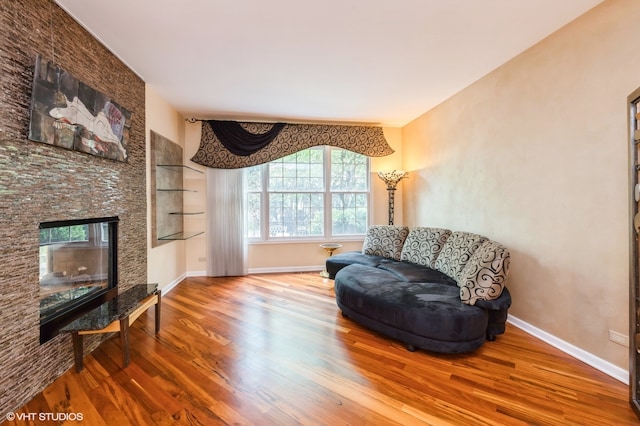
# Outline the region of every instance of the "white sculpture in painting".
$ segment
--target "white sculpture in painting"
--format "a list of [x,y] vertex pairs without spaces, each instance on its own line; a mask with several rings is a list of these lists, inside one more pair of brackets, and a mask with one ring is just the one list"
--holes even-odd
[[126,152],[121,143],[122,132],[125,124],[125,118],[118,108],[109,102],[106,103],[102,111],[100,111],[94,116],[77,96],[70,102],[65,95],[66,107],[55,107],[50,110],[49,114],[58,121],[59,125],[64,125],[76,127],[81,126],[85,131],[78,132],[81,138],[82,144],[94,154],[109,152],[109,148],[106,144],[114,144],[126,159]]

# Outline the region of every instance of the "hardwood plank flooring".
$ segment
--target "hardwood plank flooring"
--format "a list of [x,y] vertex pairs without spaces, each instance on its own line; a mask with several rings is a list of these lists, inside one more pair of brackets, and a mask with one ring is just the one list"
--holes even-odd
[[[507,332],[470,355],[449,355],[407,351],[402,344],[378,335],[341,316],[336,305],[331,280],[322,279],[316,273],[268,274],[229,278],[188,278],[163,298],[161,333],[155,336],[153,308],[131,326],[131,364],[125,369],[121,368],[120,340],[114,336],[85,358],[85,369],[79,374],[72,368],[15,414],[51,412],[82,413],[85,425],[224,425],[228,424],[269,425],[625,425],[640,424],[629,405],[627,386],[508,324]],[[26,424],[19,420],[2,424]]]

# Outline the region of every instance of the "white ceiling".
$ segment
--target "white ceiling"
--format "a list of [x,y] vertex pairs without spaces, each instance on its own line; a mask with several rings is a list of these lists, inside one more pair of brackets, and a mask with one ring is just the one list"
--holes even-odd
[[394,126],[406,124],[598,4],[600,0],[191,0],[55,0],[134,71],[159,95],[186,117],[265,121],[373,123]]

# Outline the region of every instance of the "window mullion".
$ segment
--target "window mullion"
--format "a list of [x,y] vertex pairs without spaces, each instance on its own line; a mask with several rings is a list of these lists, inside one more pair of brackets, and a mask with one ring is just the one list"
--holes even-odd
[[269,194],[268,190],[269,186],[269,172],[268,174],[269,167],[268,163],[261,166],[261,182],[262,186],[261,191],[262,194],[261,199],[261,232],[263,240],[268,240],[270,236],[269,233],[269,218],[270,214],[269,209]]
[[324,191],[324,234],[325,238],[331,239],[333,235],[332,224],[332,203],[331,180],[331,148],[328,146],[324,146],[324,171],[325,177],[324,182],[325,186]]

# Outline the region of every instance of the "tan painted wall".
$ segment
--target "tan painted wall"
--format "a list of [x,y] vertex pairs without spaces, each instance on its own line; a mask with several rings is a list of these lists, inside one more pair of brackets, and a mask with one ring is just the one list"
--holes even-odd
[[628,257],[627,96],[640,85],[640,60],[636,41],[640,39],[640,2],[625,0],[609,0],[403,128],[403,165],[413,176],[405,184],[405,221],[412,225],[438,226],[481,233],[508,246],[512,254],[512,267],[508,285],[513,297],[512,315],[620,367],[628,368],[628,349],[607,340],[609,329],[628,335]]
[[185,241],[176,241],[153,248],[151,242],[151,210],[150,172],[149,168],[151,151],[150,146],[150,129],[184,148],[184,121],[181,116],[148,85],[146,85],[146,113],[147,179],[147,209],[148,269],[147,274],[149,282],[158,284],[161,289],[178,279],[186,274],[185,253]]
[[[377,175],[378,171],[398,170],[402,170],[402,129],[385,127],[384,132],[385,137],[389,144],[395,151],[392,155],[381,157],[376,157],[371,159],[371,179],[373,203],[373,219],[372,224],[388,224],[388,194],[386,189],[386,185]],[[412,177],[409,177],[401,180],[395,192],[394,213],[394,225],[402,225],[404,222],[403,215],[403,197],[405,182]]]
[[[188,217],[185,221],[185,230],[188,232],[200,232],[206,229],[206,179],[205,174],[206,168],[190,161],[197,151],[199,146],[201,131],[201,122],[192,123],[186,122],[185,127],[184,163],[194,169],[202,171],[202,174],[191,172],[185,173],[185,185],[196,192],[185,193],[185,209],[194,212],[204,212],[205,214],[201,215]],[[202,234],[186,241],[186,265],[188,274],[199,275],[204,275],[206,271],[206,258],[207,254],[206,243],[206,234]]]

